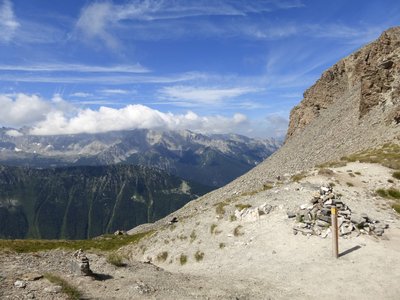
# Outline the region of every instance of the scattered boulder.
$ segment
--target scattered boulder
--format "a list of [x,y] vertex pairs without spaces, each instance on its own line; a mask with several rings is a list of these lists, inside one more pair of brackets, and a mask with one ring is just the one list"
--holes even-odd
[[170,225],[178,222],[178,221],[177,217],[173,217],[168,223]]
[[353,213],[349,207],[341,201],[340,197],[334,193],[332,187],[328,186],[321,186],[319,192],[314,193],[310,201],[311,204],[305,204],[301,205],[295,215],[295,216],[287,214],[289,218],[296,217],[296,223],[293,228],[294,235],[300,232],[304,235],[317,235],[325,238],[330,231],[331,221],[331,211],[332,207],[336,207],[338,216],[338,228],[340,236],[345,237],[353,233],[353,232],[357,235],[362,234],[360,233],[381,236],[388,225],[381,223],[370,218],[367,214],[363,213],[361,214]]
[[26,286],[26,282],[22,280],[18,280],[14,282],[14,286],[18,288],[25,288]]
[[240,210],[235,210],[235,215],[236,219],[246,221],[254,221],[259,220],[260,216],[269,214],[275,207],[267,203],[265,203],[255,208],[251,207],[247,208],[244,208]]
[[118,230],[114,232],[114,235],[118,236],[119,235],[127,235],[127,232],[122,230]]
[[296,213],[295,213],[292,211],[288,211],[287,214],[288,218],[295,218],[296,217]]

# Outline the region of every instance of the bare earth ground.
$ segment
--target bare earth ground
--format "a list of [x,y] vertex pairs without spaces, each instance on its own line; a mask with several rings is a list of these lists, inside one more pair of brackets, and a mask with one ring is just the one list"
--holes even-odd
[[[373,164],[351,163],[344,167],[332,169],[335,174],[327,176],[318,175],[317,170],[309,172],[308,176],[297,183],[288,179],[276,184],[272,189],[233,198],[218,191],[191,203],[175,214],[180,222],[173,225],[166,225],[168,220],[156,223],[156,234],[134,246],[127,246],[119,251],[131,258],[125,267],[118,268],[106,262],[104,255],[92,253],[88,254],[93,272],[99,274],[94,278],[73,275],[70,264],[73,253],[60,250],[31,254],[0,253],[0,299],[66,299],[63,294],[47,292],[45,288],[53,285],[45,279],[28,281],[25,288],[14,287],[14,282],[30,272],[58,274],[81,291],[86,299],[286,299],[400,299],[400,266],[398,262],[400,255],[400,216],[391,209],[387,200],[376,196],[375,191],[379,188],[400,187],[400,182],[391,176],[392,170]],[[333,182],[335,191],[342,194],[342,199],[354,212],[363,213],[389,225],[382,237],[363,235],[339,239],[341,257],[337,260],[331,257],[331,237],[324,238],[313,236],[294,235],[292,228],[295,221],[287,217],[287,211],[309,202],[313,192],[317,191],[320,185],[329,182]],[[257,219],[232,220],[236,204],[248,204],[255,207],[266,202],[275,208],[269,213]],[[225,200],[224,213],[217,213],[215,204]],[[195,253],[204,253],[203,259],[195,259]],[[187,255],[187,263],[181,264],[181,255]],[[167,252],[167,259],[159,259],[162,252]],[[142,263],[150,259],[152,264]]]

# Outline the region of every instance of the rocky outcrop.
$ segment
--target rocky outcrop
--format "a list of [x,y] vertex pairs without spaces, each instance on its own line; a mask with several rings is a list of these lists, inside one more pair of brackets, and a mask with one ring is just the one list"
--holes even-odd
[[319,117],[322,111],[341,99],[345,94],[353,90],[359,92],[358,103],[358,117],[363,118],[374,106],[381,106],[382,110],[390,110],[386,122],[396,122],[400,109],[400,27],[396,27],[386,31],[374,42],[366,46],[340,61],[322,74],[321,78],[311,87],[304,94],[304,98],[300,104],[293,109],[290,115],[290,122],[287,134],[288,139],[300,132],[309,124]]

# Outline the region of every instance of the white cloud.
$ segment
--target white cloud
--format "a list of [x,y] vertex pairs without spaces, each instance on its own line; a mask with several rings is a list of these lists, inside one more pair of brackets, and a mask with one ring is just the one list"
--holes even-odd
[[57,83],[91,83],[109,85],[141,83],[174,83],[195,80],[202,80],[207,78],[206,74],[195,72],[189,72],[178,74],[172,74],[164,76],[140,75],[137,74],[133,75],[114,75],[110,74],[104,75],[93,75],[87,76],[56,74],[51,76],[38,74],[20,73],[22,74],[11,74],[4,72],[0,72],[0,81],[24,82]]
[[[240,1],[230,0],[221,1],[201,0],[195,2],[183,0],[170,1],[154,0],[146,0],[144,1],[132,1],[126,4],[114,4],[111,2],[95,2],[90,4],[83,8],[76,24],[77,33],[81,34],[87,39],[98,39],[104,42],[110,48],[115,49],[119,48],[120,43],[114,30],[118,30],[126,28],[135,29],[133,34],[142,36],[148,29],[160,37],[157,33],[161,31],[167,34],[173,34],[185,32],[193,32],[194,26],[189,26],[189,30],[180,24],[175,24],[174,29],[164,24],[159,28],[160,21],[175,21],[186,20],[194,17],[209,16],[237,16],[242,17],[250,14],[258,14],[264,12],[269,12],[274,10],[289,9],[303,6],[300,0],[289,0],[285,1],[279,0]],[[221,33],[221,30],[217,30],[217,26],[209,26],[212,31]],[[201,26],[197,30],[203,28],[208,26]]]
[[76,93],[72,93],[70,96],[74,97],[85,98],[93,96],[93,94],[84,92],[74,92]]
[[[30,134],[35,135],[48,135],[90,133],[95,133],[122,130],[139,129],[144,128],[149,129],[190,130],[205,133],[237,133],[256,136],[265,136],[271,132],[282,133],[288,121],[272,117],[261,122],[249,120],[247,116],[241,113],[235,113],[231,116],[213,115],[200,115],[192,111],[180,113],[163,112],[140,104],[127,106],[116,109],[104,105],[97,109],[83,109],[73,106],[56,94],[50,100],[46,100],[36,95],[15,94],[10,96],[0,95],[0,126],[11,126],[15,128],[26,126],[31,127]],[[20,134],[16,129],[7,133],[15,137]]]
[[25,126],[29,126],[46,119],[47,115],[53,111],[63,111],[67,114],[73,113],[74,109],[71,105],[65,101],[57,94],[49,101],[46,100],[36,95],[16,94],[14,95],[0,95],[0,124],[4,126],[12,126],[16,127]]
[[104,89],[99,92],[106,94],[110,94],[125,95],[129,93],[129,91],[120,89]]
[[66,116],[62,111],[54,111],[49,113],[46,117],[46,119],[35,124],[31,130],[31,134],[36,135],[70,134],[85,133],[92,133],[141,128],[151,128],[169,129],[173,130],[178,129],[188,129],[196,131],[217,133],[234,131],[235,128],[239,127],[247,122],[247,117],[241,114],[236,114],[231,118],[220,116],[199,116],[193,112],[189,112],[185,114],[178,114],[166,113],[155,110],[143,105],[129,105],[123,108],[117,109],[103,106],[96,110],[88,109],[80,110],[75,116],[71,117]]
[[165,99],[170,100],[176,104],[180,103],[184,106],[194,105],[199,104],[203,105],[206,104],[210,105],[215,104],[219,104],[224,101],[230,99],[238,97],[243,95],[260,91],[260,88],[241,87],[231,88],[203,88],[188,86],[172,86],[166,87],[160,90],[160,93]]
[[13,38],[15,33],[17,29],[20,25],[16,19],[13,11],[12,4],[9,0],[3,0],[1,5],[0,8],[0,42],[8,42]]
[[2,125],[15,126],[19,126],[28,125],[44,119],[47,113],[51,110],[51,106],[49,102],[45,101],[39,97],[35,95],[30,96],[22,94],[17,94],[14,98],[4,95],[0,95],[0,122]]
[[35,65],[0,65],[0,70],[5,71],[12,71],[45,72],[70,72],[93,73],[146,73],[150,71],[139,64],[129,65],[100,66],[91,65],[73,64],[37,64]]

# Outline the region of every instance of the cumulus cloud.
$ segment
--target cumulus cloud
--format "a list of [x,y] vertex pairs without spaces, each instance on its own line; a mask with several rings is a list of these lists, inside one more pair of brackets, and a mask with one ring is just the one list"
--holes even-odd
[[67,113],[71,112],[73,108],[70,104],[65,101],[57,94],[49,101],[46,100],[36,95],[17,94],[15,95],[0,95],[0,123],[1,125],[17,127],[24,126],[29,126],[38,122],[46,119],[48,114],[54,111],[63,111]]
[[12,3],[8,0],[3,0],[1,5],[0,8],[0,42],[8,42],[13,38],[15,33],[17,29],[20,25],[16,19],[12,6]]
[[247,117],[241,114],[236,114],[232,117],[214,116],[200,116],[193,112],[188,112],[185,114],[174,114],[161,112],[143,105],[129,105],[119,109],[102,106],[97,110],[88,109],[80,110],[75,116],[71,117],[66,116],[62,111],[54,111],[49,113],[45,119],[35,124],[30,133],[36,135],[70,134],[85,133],[94,133],[118,130],[137,129],[145,128],[150,129],[168,129],[172,130],[183,129],[188,129],[203,132],[213,132],[217,133],[234,131],[235,128],[239,127],[247,122]]
[[22,94],[18,94],[14,97],[0,95],[0,123],[4,125],[11,126],[22,126],[31,124],[44,119],[46,115],[51,109],[51,105],[39,97],[35,95],[30,96]]
[[[0,95],[0,126],[8,126],[16,128],[26,126],[30,127],[29,134],[34,135],[54,135],[107,132],[121,130],[144,129],[190,130],[205,133],[236,133],[258,137],[273,136],[284,136],[288,123],[287,119],[277,114],[272,114],[261,120],[249,120],[247,116],[241,113],[236,113],[230,116],[214,115],[200,115],[192,111],[181,113],[164,112],[139,104],[125,106],[121,108],[112,108],[105,104],[97,109],[84,109],[76,107],[62,98],[61,95],[56,94],[49,100],[44,99],[37,95],[17,94],[13,95]],[[17,130],[13,129],[6,133],[11,136],[18,136],[22,134]]]

